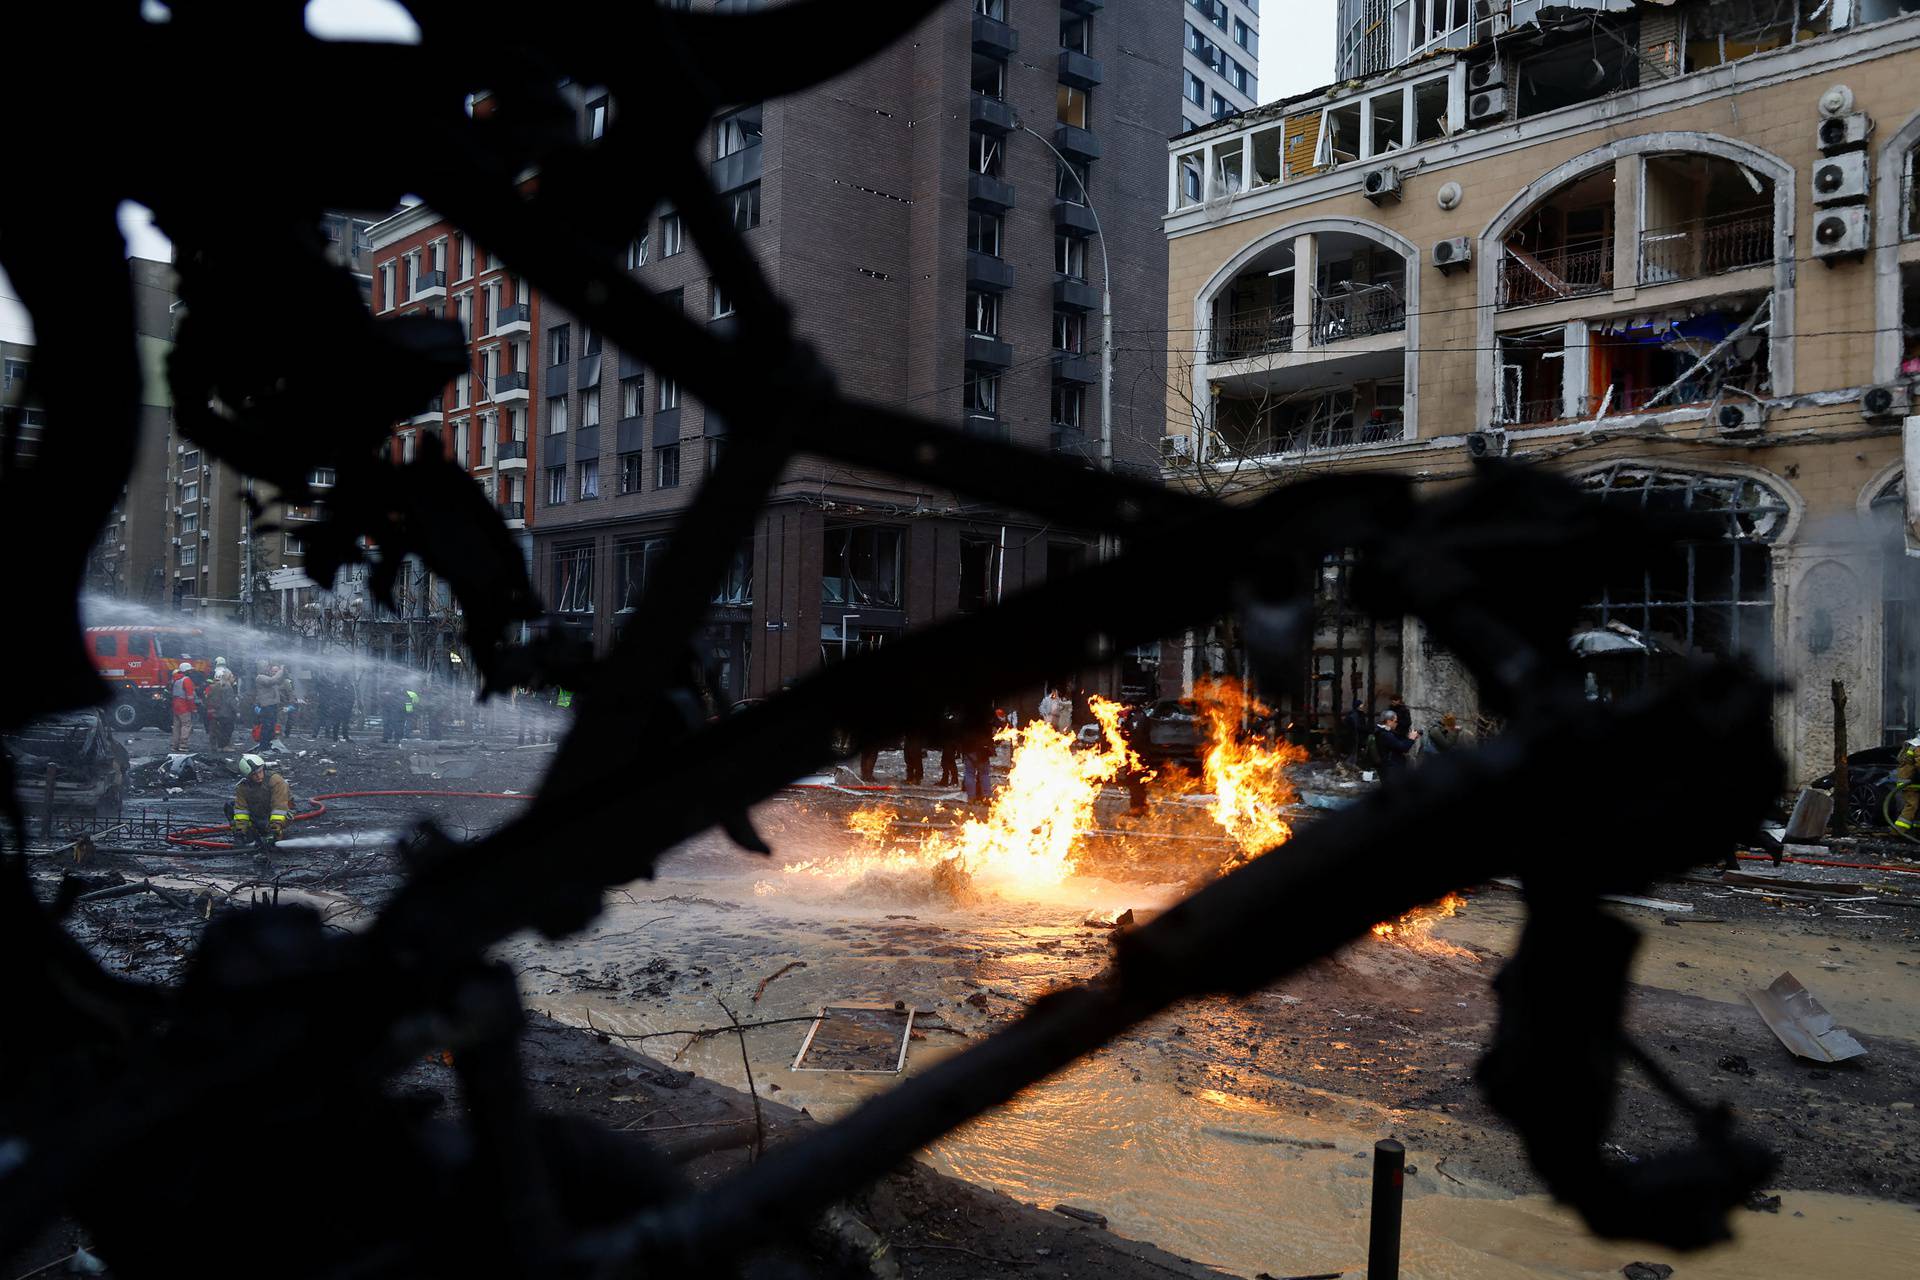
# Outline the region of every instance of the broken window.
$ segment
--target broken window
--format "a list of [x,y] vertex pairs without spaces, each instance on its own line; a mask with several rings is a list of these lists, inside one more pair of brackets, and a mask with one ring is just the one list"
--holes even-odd
[[984,609],[997,598],[998,545],[993,538],[962,536],[960,543],[960,560],[958,610],[964,614]]
[[1607,166],[1551,193],[1527,212],[1508,234],[1499,266],[1497,305],[1504,307],[1526,306],[1611,290],[1613,286],[1614,234],[1614,171]]
[[1001,60],[976,53],[971,58],[971,87],[974,92],[996,100],[1004,99],[1006,64]]
[[594,548],[592,542],[555,547],[552,559],[552,587],[555,611],[560,613],[591,614],[594,608],[593,573],[594,567]]
[[1370,115],[1368,156],[1379,156],[1406,146],[1405,93],[1401,89],[1374,95],[1369,100]]
[[1282,138],[1284,130],[1281,126],[1254,132],[1249,135],[1248,150],[1252,164],[1251,185],[1256,186],[1267,185],[1281,181],[1284,175]]
[[832,527],[826,529],[822,581],[823,602],[830,604],[854,604],[896,609],[901,607],[901,568],[902,530],[893,527],[867,525]]
[[1564,416],[1565,329],[1562,325],[1533,331],[1503,335],[1499,341],[1499,393],[1498,422],[1513,425],[1551,422]]
[[1180,155],[1176,160],[1179,206],[1184,206],[1201,203],[1205,198],[1204,151],[1197,150]]
[[1659,680],[1666,670],[1698,654],[1748,658],[1765,671],[1771,664],[1773,601],[1770,546],[1784,531],[1790,508],[1778,493],[1755,479],[1662,470],[1622,462],[1584,478],[1583,487],[1604,502],[1633,505],[1652,513],[1688,514],[1716,519],[1721,531],[1717,538],[1675,542],[1650,556],[1644,564],[1614,567],[1588,616],[1593,628],[1619,623],[1636,633],[1640,646],[1613,657],[1590,659],[1602,696],[1616,695]]
[[1411,22],[1409,40],[1411,49],[1417,53],[1431,45],[1465,44],[1469,38],[1474,17],[1474,0],[1411,0]]
[[715,158],[724,158],[762,144],[762,104],[753,104],[720,117],[715,121]]
[[668,542],[665,538],[625,538],[615,544],[616,596],[620,603],[619,612],[628,613],[638,608],[657,564],[666,553]]
[[1525,117],[1588,101],[1638,86],[1641,57],[1630,25],[1625,32],[1595,20],[1592,40],[1579,40],[1520,59],[1516,69],[1518,116]]
[[[1712,3],[1694,6],[1686,15],[1686,71],[1695,71],[1736,61],[1825,33],[1835,4],[1803,0],[1748,0],[1744,3]],[[1887,0],[1865,0],[1865,7],[1891,8]]]
[[1589,342],[1589,402],[1597,416],[1689,404],[1702,404],[1731,396],[1749,400],[1771,394],[1769,355],[1766,327],[1767,298],[1756,303],[1692,314],[1679,312],[1662,315],[1623,316],[1592,324]]
[[1215,153],[1214,192],[1218,195],[1234,194],[1244,189],[1244,161],[1242,148],[1236,146],[1231,149],[1223,149]]
[[999,308],[1000,298],[999,294],[977,291],[968,291],[966,295],[966,324],[970,332],[990,336],[997,336],[999,331]]
[[712,599],[712,604],[732,606],[747,606],[752,604],[752,548],[743,546],[737,550],[729,562],[726,572]]
[[1773,183],[1745,166],[1716,156],[1686,154],[1648,157],[1644,168],[1640,279],[1645,284],[1666,283],[1766,264],[1773,260]]
[[1340,389],[1289,398],[1274,407],[1272,433],[1275,452],[1292,452],[1342,447],[1360,442],[1355,427],[1355,397],[1352,389]]
[[1003,171],[1003,147],[1001,139],[983,131],[974,131],[970,133],[969,154],[971,170],[986,176],[999,177]]
[[997,412],[997,393],[999,378],[997,373],[988,369],[968,365],[963,380],[963,406],[967,414],[981,416],[995,416]]
[[1359,160],[1362,154],[1361,103],[1355,102],[1326,108],[1314,160],[1316,166],[1324,168]]
[[1348,710],[1357,702],[1369,720],[1396,699],[1401,683],[1401,620],[1376,616],[1363,611],[1354,600],[1353,577],[1361,561],[1354,550],[1346,549],[1323,556],[1315,592],[1311,641],[1304,665],[1303,690],[1262,690],[1262,697],[1291,715],[1296,724],[1343,752],[1356,751],[1359,744],[1343,731]]
[[1289,241],[1269,250],[1230,284],[1215,303],[1209,358],[1229,360],[1292,350],[1294,341],[1294,245]]
[[1907,555],[1905,472],[1895,476],[1870,503],[1870,515],[1881,563],[1882,637],[1882,745],[1895,746],[1920,733],[1920,559]]
[[1400,253],[1363,238],[1341,234],[1324,234],[1319,237],[1320,270],[1314,291],[1313,341],[1317,345],[1405,329],[1406,320],[1404,293],[1407,265]]

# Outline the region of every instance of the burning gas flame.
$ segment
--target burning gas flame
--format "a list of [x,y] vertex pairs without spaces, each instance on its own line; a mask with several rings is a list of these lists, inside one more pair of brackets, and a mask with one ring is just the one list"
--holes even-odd
[[1247,732],[1248,721],[1270,716],[1272,711],[1230,677],[1197,683],[1193,697],[1205,726],[1206,747],[1202,762],[1202,782],[1213,797],[1209,814],[1238,846],[1219,868],[1223,874],[1284,843],[1292,834],[1291,826],[1280,816],[1284,807],[1297,801],[1297,791],[1284,772],[1286,766],[1306,760],[1306,751],[1287,742],[1271,742]]
[[856,811],[847,823],[866,845],[840,857],[790,865],[788,872],[843,876],[928,867],[1014,890],[1032,890],[1059,884],[1073,875],[1081,838],[1095,827],[1094,808],[1103,787],[1140,762],[1120,732],[1121,704],[1095,696],[1089,704],[1101,730],[1098,742],[1089,746],[1039,720],[1001,730],[995,740],[1012,744],[1011,764],[1003,784],[994,792],[985,816],[968,818],[956,827],[897,833],[893,812],[872,807]]
[[1433,928],[1439,921],[1454,916],[1467,901],[1458,894],[1450,892],[1437,901],[1409,911],[1394,921],[1375,924],[1371,929],[1375,936],[1430,955],[1475,958],[1472,952],[1432,935]]

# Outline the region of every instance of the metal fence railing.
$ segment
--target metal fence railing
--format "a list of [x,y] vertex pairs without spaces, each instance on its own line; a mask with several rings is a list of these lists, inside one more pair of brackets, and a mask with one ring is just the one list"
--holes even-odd
[[1768,263],[1774,259],[1772,211],[1719,216],[1645,230],[1640,237],[1640,283],[1657,284],[1718,274]]
[[1497,305],[1501,307],[1529,306],[1610,290],[1613,285],[1613,240],[1609,238],[1572,247],[1534,253],[1509,244],[1499,261]]

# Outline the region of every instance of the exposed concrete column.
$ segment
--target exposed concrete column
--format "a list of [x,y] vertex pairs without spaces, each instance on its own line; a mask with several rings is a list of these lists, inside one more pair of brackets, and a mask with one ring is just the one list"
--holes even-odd
[[1644,171],[1644,156],[1637,153],[1616,158],[1614,167],[1615,193],[1613,296],[1616,301],[1632,300],[1638,278],[1642,207],[1641,195]]
[[1581,417],[1591,411],[1585,402],[1590,378],[1590,327],[1586,321],[1576,320],[1565,323],[1563,334],[1563,386],[1561,415],[1567,418]]
[[1317,279],[1317,237],[1310,233],[1297,236],[1294,240],[1294,350],[1299,351],[1312,346],[1311,341],[1315,286]]

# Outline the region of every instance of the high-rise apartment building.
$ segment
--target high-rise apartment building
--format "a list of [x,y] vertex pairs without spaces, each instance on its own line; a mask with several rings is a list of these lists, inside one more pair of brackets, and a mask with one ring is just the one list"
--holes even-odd
[[[839,79],[788,98],[743,105],[712,122],[704,158],[738,230],[794,313],[799,336],[825,354],[846,392],[1035,450],[1098,460],[1101,288],[1110,286],[1115,327],[1112,465],[1157,472],[1164,348],[1166,243],[1160,229],[1165,139],[1179,129],[1174,65],[1127,54],[1123,48],[1171,47],[1180,11],[1158,0],[978,0],[941,7],[910,35]],[[768,693],[805,671],[1065,572],[1094,554],[1090,537],[912,483],[803,458],[792,466],[716,594],[701,656],[722,701]],[[734,431],[674,381],[613,346],[548,299],[538,313],[532,392],[539,419],[531,475],[535,577],[557,629],[604,645],[640,605],[650,571],[698,484]],[[734,324],[733,309],[673,209],[634,210],[626,266],[635,279],[718,329]],[[583,138],[621,127],[620,103],[576,86]],[[1121,678],[1144,687],[1151,673],[1135,668]]]
[[1259,0],[1186,0],[1183,38],[1181,132],[1197,129],[1233,114],[1253,108],[1258,102],[1258,34]]

